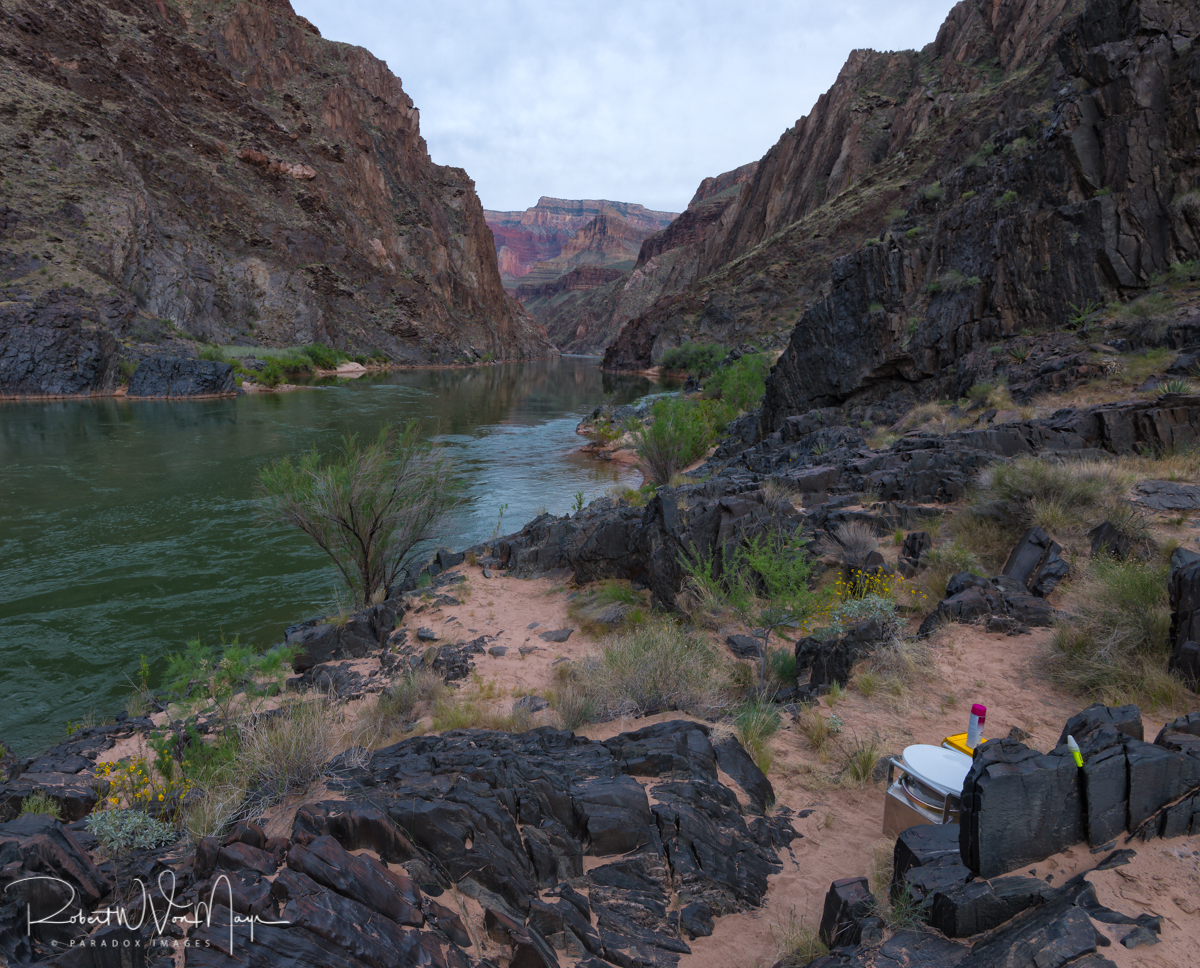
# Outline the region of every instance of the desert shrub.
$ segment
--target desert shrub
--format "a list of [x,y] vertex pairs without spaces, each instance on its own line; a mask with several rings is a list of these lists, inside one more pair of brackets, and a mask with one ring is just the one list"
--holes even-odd
[[304,790],[321,777],[323,767],[338,750],[341,732],[332,707],[325,699],[289,701],[269,714],[258,715],[240,724],[239,765],[244,774],[244,786],[264,802],[272,802],[286,795]]
[[1017,191],[1009,190],[994,199],[993,206],[998,209],[1005,207],[1018,199]]
[[836,525],[830,532],[822,544],[822,550],[837,559],[847,573],[867,568],[870,556],[878,550],[878,539],[873,526],[869,522],[853,520]]
[[982,280],[976,276],[968,276],[959,270],[951,268],[941,273],[938,278],[939,289],[947,291],[954,292],[980,285]]
[[922,190],[923,197],[928,200],[938,200],[944,197],[945,190],[939,181],[935,181]]
[[1166,672],[1167,659],[1171,650],[1169,640],[1170,617],[1167,590],[1167,570],[1164,564],[1106,559],[1093,559],[1086,575],[1069,587],[1064,617],[1057,623],[1048,665],[1053,678],[1067,687],[1112,705],[1132,701],[1150,707],[1178,705],[1185,693],[1182,683]]
[[33,793],[21,801],[20,814],[47,814],[58,820],[62,820],[62,812],[60,804],[45,792],[40,790]]
[[573,730],[594,721],[599,714],[596,698],[585,688],[576,682],[564,681],[551,692],[549,699],[551,706],[558,715],[563,728]]
[[1165,315],[1173,308],[1173,303],[1169,296],[1160,292],[1151,292],[1135,300],[1120,306],[1117,311],[1120,318],[1128,320],[1148,320]]
[[822,715],[816,706],[809,706],[800,712],[796,720],[798,727],[811,748],[819,753],[825,750],[834,732],[831,728],[828,719]]
[[414,548],[436,535],[441,522],[456,503],[460,485],[447,451],[421,440],[418,421],[412,420],[398,431],[385,423],[375,438],[363,444],[354,433],[343,438],[339,452],[324,461],[315,447],[295,462],[286,456],[260,471],[258,505],[263,521],[288,525],[307,535],[334,563],[341,579],[358,604],[368,605],[379,589],[388,598],[410,566]]
[[659,364],[665,369],[686,371],[700,377],[708,376],[725,355],[725,350],[717,344],[702,344],[687,342],[680,346],[668,349],[663,356]]
[[881,757],[881,752],[877,743],[873,741],[857,741],[845,752],[844,775],[851,781],[859,785],[865,785],[871,782],[873,772]]
[[953,575],[963,572],[969,572],[982,576],[986,571],[975,554],[957,539],[949,544],[936,546],[928,551],[924,559],[926,567],[918,576],[917,581],[925,597],[925,601],[931,605],[941,601],[945,595],[947,582]]
[[422,702],[433,702],[443,698],[447,691],[444,681],[432,670],[422,667],[397,677],[392,684],[381,692],[370,709],[364,714],[370,723],[382,731],[394,725],[407,725],[417,718],[418,705]]
[[768,663],[773,680],[781,686],[792,686],[796,684],[797,675],[795,651],[793,647],[787,646],[783,648],[770,650],[768,654]]
[[179,834],[175,827],[137,810],[106,810],[90,814],[86,819],[86,826],[110,855],[119,856],[138,849],[151,849],[171,843],[178,839]]
[[[1169,272],[1172,280],[1180,283],[1200,280],[1200,259],[1172,263]],[[1196,192],[1197,204],[1197,215],[1200,216],[1200,192]]]
[[807,965],[829,954],[829,949],[821,940],[817,931],[802,918],[798,917],[793,906],[786,921],[771,925],[771,934],[776,947],[775,954],[777,963],[785,965]]
[[869,669],[881,677],[881,685],[886,686],[888,682],[897,682],[905,686],[912,686],[928,680],[936,674],[936,664],[927,642],[921,639],[895,637],[871,655],[867,664]]
[[1178,195],[1171,201],[1171,208],[1177,213],[1184,214],[1200,221],[1200,189],[1194,189],[1188,192]]
[[1193,386],[1188,380],[1176,378],[1165,381],[1158,386],[1158,392],[1161,394],[1191,394],[1194,390]]

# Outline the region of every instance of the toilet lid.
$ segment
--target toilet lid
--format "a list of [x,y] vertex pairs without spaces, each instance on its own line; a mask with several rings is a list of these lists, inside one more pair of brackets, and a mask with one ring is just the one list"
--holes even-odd
[[902,758],[907,769],[918,779],[945,792],[957,795],[961,793],[964,781],[972,763],[972,758],[954,750],[950,750],[940,746],[919,744],[905,747]]

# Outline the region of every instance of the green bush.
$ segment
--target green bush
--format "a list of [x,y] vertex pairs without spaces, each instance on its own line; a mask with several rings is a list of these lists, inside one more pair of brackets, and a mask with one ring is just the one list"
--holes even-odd
[[945,194],[945,190],[938,180],[924,188],[922,193],[925,199],[930,200],[937,200],[943,198]]
[[659,364],[665,369],[686,371],[700,377],[708,375],[725,356],[725,350],[717,344],[702,344],[687,342],[680,346],[666,350]]
[[679,397],[657,400],[651,408],[652,422],[632,432],[635,451],[646,465],[655,485],[666,486],[675,474],[704,454],[716,436],[713,409]]
[[743,412],[754,408],[759,404],[765,391],[765,381],[773,362],[768,354],[746,354],[730,365],[717,370],[705,383],[706,395],[717,397],[726,406],[719,422],[722,426]]
[[447,451],[422,441],[418,424],[414,419],[398,430],[384,424],[374,439],[361,444],[356,434],[343,438],[339,453],[324,461],[315,447],[294,463],[287,456],[263,469],[259,476],[259,509],[264,521],[284,524],[304,532],[333,560],[339,574],[358,604],[365,607],[379,590],[390,598],[416,547],[435,535],[442,521],[456,503],[460,485]]
[[348,359],[348,355],[342,351],[332,349],[319,342],[315,342],[307,346],[301,348],[300,352],[308,358],[316,368],[326,370],[336,369],[338,364]]
[[1018,193],[1013,190],[1009,190],[996,198],[993,202],[993,206],[998,209],[1006,206],[1016,201],[1018,197]]

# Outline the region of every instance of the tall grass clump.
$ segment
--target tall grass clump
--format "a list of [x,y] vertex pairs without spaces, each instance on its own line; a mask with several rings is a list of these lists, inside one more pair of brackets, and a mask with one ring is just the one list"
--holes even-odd
[[759,768],[765,775],[769,770],[773,759],[768,743],[769,737],[779,730],[782,720],[773,704],[754,699],[742,707],[732,721],[739,740]]
[[326,699],[291,700],[270,713],[253,717],[240,724],[239,766],[244,773],[244,787],[267,802],[307,789],[321,777],[324,765],[339,751],[342,732],[333,708]]
[[687,632],[669,618],[653,618],[627,632],[612,636],[605,642],[597,658],[577,664],[561,676],[590,697],[597,714],[609,716],[642,715],[662,710],[676,710],[700,716],[710,716],[732,705],[728,664],[708,642]]
[[1111,705],[1133,702],[1152,708],[1178,705],[1186,694],[1182,682],[1165,671],[1171,649],[1169,639],[1170,618],[1165,564],[1095,559],[1084,576],[1070,587],[1063,618],[1057,623],[1049,657],[1049,674],[1062,685]]
[[1122,502],[1122,496],[1133,480],[1132,475],[1114,462],[1096,461],[1060,461],[1030,457],[992,465],[981,474],[976,494],[968,513],[1000,526],[1010,539],[1015,540],[1027,529],[1036,525],[1050,532],[1061,540],[1084,532],[1100,522]]

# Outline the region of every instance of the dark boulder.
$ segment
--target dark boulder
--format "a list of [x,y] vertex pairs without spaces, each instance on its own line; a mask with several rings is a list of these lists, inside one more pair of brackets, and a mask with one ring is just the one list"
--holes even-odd
[[933,894],[929,905],[927,922],[948,937],[955,938],[969,937],[997,927],[1017,914],[1045,901],[1055,891],[1046,882],[1030,877],[1001,877],[990,880],[978,879]]
[[1036,527],[1028,530],[1012,551],[1001,573],[1021,583],[1030,593],[1045,598],[1069,572],[1069,565],[1061,556],[1062,547],[1050,538],[1042,529]]
[[1095,702],[1070,718],[1065,725],[1058,742],[1060,746],[1066,742],[1068,736],[1072,735],[1080,742],[1093,731],[1105,727],[1109,727],[1127,736],[1140,740],[1144,740],[1144,731],[1139,707],[1133,704],[1117,707],[1111,707]]
[[863,939],[863,921],[873,916],[876,909],[876,900],[870,891],[866,878],[861,876],[834,880],[825,897],[823,912],[819,928],[819,937],[830,948],[859,944]]
[[1080,772],[1064,746],[1045,756],[1016,742],[1005,739],[988,741],[975,749],[973,764],[964,782],[960,820],[960,849],[963,863],[980,877],[990,878],[1042,859],[1084,840],[1086,835]]
[[849,682],[854,666],[877,650],[888,639],[889,630],[881,623],[873,619],[854,624],[843,633],[827,641],[806,638],[798,641],[795,647],[798,680],[803,679],[803,670],[810,669],[806,688],[799,680],[798,691],[809,696],[816,694],[820,686],[835,683],[844,686]]
[[128,397],[163,397],[167,398],[201,396],[231,395],[237,393],[231,365],[223,362],[176,357],[151,357],[142,360],[130,380],[127,393]]
[[397,598],[355,612],[344,622],[329,622],[322,616],[288,627],[285,631],[285,643],[300,650],[292,662],[295,672],[304,672],[317,665],[341,659],[361,658],[386,645],[388,638],[402,619],[406,608],[404,601]]
[[1173,645],[1173,652],[1168,664],[1168,669],[1188,681],[1194,687],[1200,684],[1200,607],[1200,560],[1191,560],[1181,557],[1172,559],[1172,569],[1169,580],[1169,598],[1171,613],[1170,641]]

